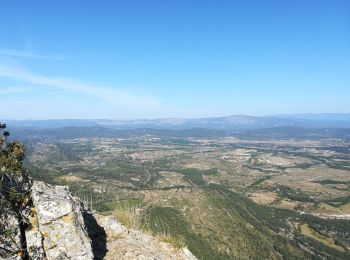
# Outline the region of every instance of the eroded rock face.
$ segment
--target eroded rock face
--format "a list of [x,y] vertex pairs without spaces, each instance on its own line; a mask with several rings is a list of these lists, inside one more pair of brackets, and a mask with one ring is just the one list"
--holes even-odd
[[25,174],[21,175],[12,174],[8,172],[4,166],[0,170],[0,259],[21,259],[25,253],[25,240],[23,237],[23,231],[26,221],[23,217],[20,211],[19,203],[16,203],[16,195],[25,194],[29,191],[30,185],[30,181]]
[[22,246],[22,242],[20,228],[20,222],[18,214],[12,209],[10,205],[4,197],[0,193],[0,259],[21,259]]
[[34,182],[31,189],[32,193],[33,208],[31,210],[31,219],[30,217],[31,228],[26,231],[27,248],[28,254],[35,259],[41,259],[45,256],[49,259],[65,259],[84,260],[93,259],[93,253],[91,243],[82,214],[84,210],[83,206],[79,199],[73,197],[69,191],[68,187],[62,186],[54,186],[41,182]]

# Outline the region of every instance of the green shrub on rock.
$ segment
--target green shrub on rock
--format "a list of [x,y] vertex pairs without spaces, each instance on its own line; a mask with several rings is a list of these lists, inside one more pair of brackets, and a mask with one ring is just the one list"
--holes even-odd
[[5,131],[6,125],[0,123],[0,258],[7,258],[11,257],[17,259],[21,259],[25,254],[23,247],[24,234],[24,229],[28,219],[25,217],[30,196],[29,189],[30,191],[31,182],[26,171],[22,166],[22,164],[24,157],[24,145],[17,141],[7,141],[10,135],[9,131]]

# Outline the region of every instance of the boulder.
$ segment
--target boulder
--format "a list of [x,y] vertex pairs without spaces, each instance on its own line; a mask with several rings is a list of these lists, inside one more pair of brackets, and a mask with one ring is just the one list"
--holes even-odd
[[72,196],[67,186],[53,186],[43,182],[35,181],[31,187],[33,207],[31,210],[30,228],[26,230],[26,235],[28,254],[35,259],[43,259],[44,254],[49,259],[63,259],[86,260],[93,259],[92,243],[87,230],[82,214],[85,210],[80,200]]

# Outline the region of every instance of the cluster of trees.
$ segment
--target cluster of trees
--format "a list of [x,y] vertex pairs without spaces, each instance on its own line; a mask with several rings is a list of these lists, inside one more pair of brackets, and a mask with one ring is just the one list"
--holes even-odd
[[6,124],[0,124],[0,191],[2,196],[6,198],[6,200],[10,202],[14,208],[19,209],[23,207],[23,202],[26,202],[25,198],[29,189],[30,182],[26,171],[22,165],[24,157],[24,145],[17,141],[7,141],[10,134],[6,129]]
[[0,124],[0,167],[2,180],[4,176],[10,173],[13,174],[22,174],[23,171],[22,166],[22,162],[24,158],[24,148],[22,144],[18,142],[14,141],[9,143],[8,138],[10,135],[10,133],[4,129],[6,129],[6,124]]
[[333,237],[337,238],[338,242],[348,245],[350,244],[350,221],[348,220],[334,219],[324,219],[313,216],[311,215],[306,214],[302,215],[302,220],[306,222],[313,229],[322,234],[326,236],[332,235],[336,235]]
[[199,169],[195,168],[186,168],[188,169],[183,169],[179,171],[190,181],[194,184],[198,186],[203,186],[207,185],[207,182],[203,179],[203,175],[213,175],[218,173],[218,171],[216,168],[204,170]]
[[315,200],[303,192],[299,190],[295,190],[287,186],[281,185],[280,185],[277,190],[278,194],[282,197],[285,197],[291,200],[303,202],[315,202]]
[[146,229],[150,229],[154,235],[166,236],[171,238],[173,244],[178,244],[182,246],[186,245],[194,255],[200,259],[213,259],[222,260],[231,258],[228,255],[224,254],[213,248],[213,247],[206,238],[195,232],[191,229],[190,224],[186,220],[184,216],[178,209],[167,207],[151,206],[145,210],[142,214],[142,218],[141,220],[142,224]]
[[24,228],[27,223],[25,215],[27,211],[30,198],[29,192],[30,188],[30,181],[26,172],[22,166],[22,162],[24,158],[24,146],[20,143],[15,141],[11,142],[7,140],[10,134],[6,129],[6,125],[0,123],[0,259],[6,259],[12,255],[25,256],[25,250],[22,242],[20,238],[24,238]]

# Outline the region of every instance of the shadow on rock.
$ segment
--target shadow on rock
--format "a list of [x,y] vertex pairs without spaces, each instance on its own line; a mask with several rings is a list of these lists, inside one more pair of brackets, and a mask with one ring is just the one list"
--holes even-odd
[[84,211],[82,213],[87,230],[89,236],[92,242],[92,248],[95,260],[99,260],[104,258],[107,252],[107,242],[106,233],[103,227],[100,226],[97,222],[95,218],[91,213]]

